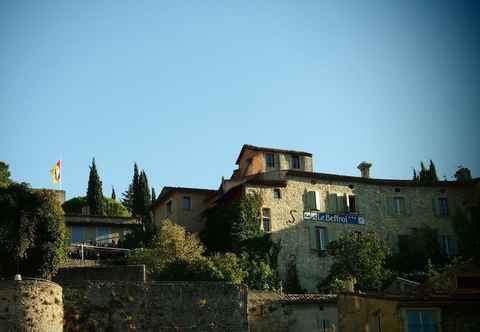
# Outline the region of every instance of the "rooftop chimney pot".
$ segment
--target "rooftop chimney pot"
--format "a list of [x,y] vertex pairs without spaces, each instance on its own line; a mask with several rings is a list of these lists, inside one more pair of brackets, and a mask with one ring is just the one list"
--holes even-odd
[[360,170],[361,174],[361,177],[364,178],[370,178],[370,168],[372,165],[372,164],[365,161],[363,161],[356,167]]

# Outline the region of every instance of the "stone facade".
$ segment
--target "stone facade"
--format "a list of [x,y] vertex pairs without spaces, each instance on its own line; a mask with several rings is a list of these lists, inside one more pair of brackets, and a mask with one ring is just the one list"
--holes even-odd
[[[189,233],[198,233],[204,228],[204,222],[203,213],[208,205],[206,199],[216,191],[212,190],[191,188],[176,188],[166,187],[172,190],[164,189],[157,200],[152,209],[154,217],[154,221],[156,225],[160,225],[162,221],[168,219],[184,227]],[[183,201],[187,199],[189,203]]]
[[248,332],[248,325],[246,307],[246,288],[228,283],[216,282],[157,282],[147,283],[100,281],[93,281],[74,287],[64,287],[65,301],[65,330],[70,331],[179,331],[215,331]]
[[[281,241],[282,250],[279,255],[279,270],[282,280],[286,280],[286,268],[294,259],[301,286],[310,291],[316,291],[317,283],[327,275],[332,262],[330,257],[322,255],[317,246],[315,235],[315,227],[321,227],[325,229],[329,241],[336,239],[345,231],[374,231],[386,240],[394,251],[398,249],[398,236],[410,233],[412,228],[428,226],[438,231],[439,235],[456,238],[452,226],[452,216],[457,207],[461,207],[466,198],[472,194],[473,187],[447,183],[430,186],[419,186],[410,181],[387,183],[373,180],[363,181],[353,177],[344,180],[322,179],[306,173],[302,176],[291,176],[287,173],[281,174],[277,173],[269,176],[284,179],[287,186],[277,188],[264,185],[244,183],[245,193],[259,192],[263,200],[263,208],[270,209],[270,226],[273,240]],[[319,212],[330,212],[334,215],[348,214],[365,218],[365,224],[338,223],[304,220],[304,211],[311,211],[307,205],[307,192],[317,192]],[[337,194],[337,199],[350,195],[355,197],[356,212],[349,213],[337,211],[329,211],[329,199],[333,193]],[[448,216],[437,216],[431,202],[436,202],[440,197],[448,201]],[[399,214],[393,213],[389,210],[395,197],[401,197],[404,203]],[[274,189],[280,190],[280,198],[274,198]]]
[[0,281],[0,331],[21,331],[44,332],[59,332],[63,331],[63,307],[62,288],[58,285],[48,281],[33,279],[19,281]]

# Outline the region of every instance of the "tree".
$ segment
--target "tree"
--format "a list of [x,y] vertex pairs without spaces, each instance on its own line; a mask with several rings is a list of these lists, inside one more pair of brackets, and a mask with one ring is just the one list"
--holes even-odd
[[133,186],[131,183],[126,191],[122,193],[122,197],[123,196],[121,200],[122,204],[127,208],[132,215],[133,215]]
[[429,180],[431,183],[438,182],[438,178],[436,168],[432,160],[430,160],[429,171],[428,169],[429,176]]
[[151,203],[151,199],[150,190],[146,174],[143,169],[140,174],[137,194],[138,196],[137,200],[138,204],[136,213],[141,219],[144,226],[149,220],[150,212],[149,214]]
[[112,185],[112,189],[111,198],[112,200],[116,200],[116,195],[114,187]]
[[129,263],[134,264],[145,264],[149,273],[156,273],[162,270],[167,264],[179,259],[183,260],[187,262],[191,262],[200,258],[204,252],[204,247],[196,236],[187,233],[184,228],[168,220],[164,220],[159,230],[159,235],[155,238],[151,248],[141,249],[134,252],[128,259]]
[[413,172],[413,179],[412,180],[417,182],[418,180],[417,172],[416,171],[414,167]]
[[352,279],[356,280],[359,288],[363,290],[379,290],[385,281],[390,278],[390,273],[386,268],[386,260],[389,252],[388,247],[385,242],[372,232],[364,233],[351,232],[343,234],[339,239],[328,243],[328,252],[333,258],[333,262],[329,274],[321,287],[327,287],[339,280],[347,280]]
[[152,205],[155,201],[157,197],[155,191],[154,187],[152,187],[151,200]]
[[[127,217],[131,215],[128,210],[124,205],[117,201],[109,198],[104,197],[104,201],[105,213],[107,216],[116,217]],[[63,210],[67,214],[82,214],[83,208],[88,206],[87,199],[86,197],[75,197],[71,199],[66,201],[62,205]]]
[[0,161],[0,188],[5,187],[6,187],[12,183],[11,179],[10,178],[9,165],[5,163],[2,161]]
[[225,205],[219,205],[206,211],[206,226],[201,235],[202,239],[207,246],[209,253],[224,252],[232,251],[240,257],[242,268],[248,275],[245,281],[249,287],[262,290],[272,290],[280,288],[280,282],[277,271],[277,259],[280,248],[280,243],[273,242],[269,234],[265,234],[260,228],[261,218],[261,211],[262,201],[260,195],[255,193],[247,195],[241,199]]
[[95,215],[104,215],[105,212],[103,195],[102,188],[102,183],[96,169],[95,158],[93,158],[92,163],[90,167],[90,171],[88,184],[87,195],[87,202],[90,209],[90,214]]
[[0,267],[0,276],[9,277],[18,272],[26,276],[32,277],[51,278],[66,255],[65,238],[66,232],[63,217],[63,213],[54,193],[46,190],[38,191],[32,191],[27,184],[12,183],[8,188],[0,188],[0,236],[0,256],[2,260]]

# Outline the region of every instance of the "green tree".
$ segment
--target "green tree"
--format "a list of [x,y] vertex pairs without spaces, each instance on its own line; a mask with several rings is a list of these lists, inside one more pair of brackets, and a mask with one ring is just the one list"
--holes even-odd
[[51,278],[66,255],[65,238],[66,234],[62,210],[54,194],[48,190],[33,191],[25,184],[12,183],[8,188],[0,188],[0,235],[0,256],[2,260],[0,267],[0,276],[9,277],[18,272],[26,276],[33,277]]
[[87,202],[90,209],[90,214],[95,215],[104,215],[105,211],[103,195],[102,188],[102,182],[98,174],[95,162],[95,158],[93,158],[92,163],[90,167],[90,171],[87,192]]
[[[127,217],[131,215],[128,210],[124,205],[117,201],[109,198],[104,197],[104,202],[103,204],[105,208],[105,215],[113,217]],[[75,197],[66,201],[62,205],[63,211],[67,214],[81,214],[84,207],[88,206],[87,199],[86,197]]]
[[162,222],[158,235],[150,248],[141,249],[134,252],[128,259],[129,263],[134,264],[145,264],[149,273],[155,273],[161,271],[167,263],[173,262],[174,260],[179,259],[189,262],[200,258],[204,252],[204,248],[199,239],[195,236],[187,233],[184,228],[168,220]]
[[151,200],[152,205],[155,201],[157,197],[156,194],[154,187],[152,187]]
[[429,180],[431,183],[438,182],[438,178],[436,168],[432,160],[430,160],[429,171],[428,169],[429,176]]
[[0,188],[5,187],[6,187],[12,183],[11,179],[10,178],[11,175],[9,171],[9,165],[5,163],[2,161],[0,161]]
[[82,209],[87,206],[88,206],[87,198],[84,196],[80,196],[78,197],[74,197],[66,201],[62,204],[63,211],[67,214],[82,214]]
[[129,184],[128,189],[124,192],[122,194],[123,197],[122,197],[121,201],[123,205],[127,208],[132,215],[133,215],[133,185],[131,184]]
[[143,225],[147,224],[150,219],[149,217],[150,213],[151,200],[150,189],[147,178],[146,174],[143,169],[140,174],[139,181],[138,190],[137,194],[138,196],[137,203],[138,201],[137,211],[137,215],[141,218]]
[[116,200],[116,195],[114,187],[112,185],[112,189],[111,198],[112,200]]
[[364,233],[351,232],[344,234],[336,240],[328,244],[328,252],[333,258],[333,262],[329,274],[324,282],[321,286],[327,288],[337,281],[352,279],[356,280],[359,288],[363,290],[379,290],[385,282],[389,279],[391,274],[386,268],[386,260],[389,252],[388,247],[385,242],[372,232]]
[[107,216],[116,217],[129,217],[130,215],[129,211],[128,210],[124,205],[117,201],[113,199],[104,197],[105,212]]
[[415,169],[413,169],[413,176],[412,180],[414,181],[418,181],[418,178],[417,173]]

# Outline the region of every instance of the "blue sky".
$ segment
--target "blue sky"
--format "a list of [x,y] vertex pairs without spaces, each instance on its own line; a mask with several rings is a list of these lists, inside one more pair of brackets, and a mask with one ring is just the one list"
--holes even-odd
[[451,177],[459,163],[469,167],[475,177],[480,175],[479,141],[480,97],[480,7],[473,1],[253,1],[4,1],[0,3],[0,159],[10,164],[13,180],[30,182],[35,187],[52,187],[48,171],[57,159],[63,159],[63,186],[68,196],[85,195],[91,158],[95,157],[106,195],[110,195],[112,184],[118,193],[124,191],[131,179],[134,160],[144,169],[157,192],[165,185],[217,188],[221,177],[231,175],[236,158],[243,143],[308,151],[314,154],[314,169],[319,172],[358,175],[356,165],[363,160],[372,161],[372,177],[408,179],[421,160],[433,159],[441,176]]

